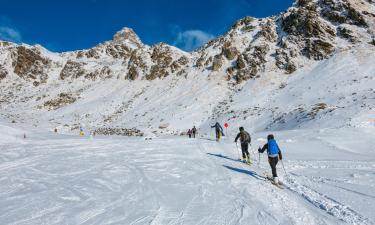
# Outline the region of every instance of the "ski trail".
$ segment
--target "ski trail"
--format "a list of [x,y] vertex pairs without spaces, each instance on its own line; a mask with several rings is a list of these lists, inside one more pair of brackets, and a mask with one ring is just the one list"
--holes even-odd
[[[259,175],[261,172],[253,166],[248,166],[234,159],[236,153],[234,150],[231,152],[225,149],[231,149],[227,144],[211,143],[207,143],[203,147],[204,151],[208,152],[208,156],[214,157],[219,160],[218,164],[225,168],[238,173],[245,174],[245,177],[240,178],[238,181],[237,177],[233,183],[232,181],[233,189],[239,191],[238,196],[245,196],[250,201],[260,201],[258,204],[269,210],[265,211],[261,208],[256,208],[257,213],[255,216],[259,219],[258,223],[262,224],[274,221],[274,224],[339,224],[339,222],[333,222],[328,218],[323,219],[321,214],[316,215],[310,210],[306,210],[304,206],[290,198],[288,193],[283,190],[277,189],[271,184]],[[264,215],[273,215],[271,221],[264,222]],[[260,197],[255,198],[254,194],[249,194],[256,192]],[[280,214],[279,209],[282,209],[283,214]],[[227,155],[233,155],[231,157]],[[281,220],[276,218],[282,218]]]
[[[234,146],[227,143],[200,139],[162,138],[146,142],[140,139],[125,138],[121,139],[104,139],[90,141],[75,139],[65,139],[71,144],[58,148],[62,139],[31,142],[26,152],[23,146],[11,146],[0,153],[4,161],[0,163],[0,189],[0,223],[5,224],[164,224],[221,224],[225,225],[258,224],[314,224],[324,225],[341,224],[345,221],[349,224],[372,224],[355,210],[329,196],[325,196],[305,183],[299,183],[298,176],[294,182],[286,180],[289,189],[279,190],[262,177],[263,172],[270,170],[264,162],[258,166],[253,152],[253,165],[249,166],[237,160],[238,154]],[[338,205],[339,214],[329,213],[301,197],[301,193],[307,195],[312,195],[311,199],[325,203]],[[299,162],[290,164],[290,168],[297,168]],[[345,214],[349,217],[344,220],[338,217]],[[364,169],[372,169],[370,164]]]
[[308,186],[299,184],[293,177],[289,176],[287,178],[287,185],[288,189],[300,195],[309,202],[320,209],[337,218],[345,222],[352,224],[375,224],[369,219],[364,217],[352,209],[348,206],[341,203],[321,193],[314,190]]

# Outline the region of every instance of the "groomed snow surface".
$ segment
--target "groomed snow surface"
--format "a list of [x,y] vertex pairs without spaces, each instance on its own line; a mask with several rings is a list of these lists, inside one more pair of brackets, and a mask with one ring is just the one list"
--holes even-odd
[[[360,129],[352,128],[336,130],[298,130],[282,131],[274,133],[283,152],[286,175],[279,162],[278,173],[286,188],[281,190],[264,179],[264,175],[270,171],[265,155],[261,155],[259,165],[256,150],[258,146],[264,144],[267,133],[252,134],[253,144],[250,150],[254,165],[250,166],[238,161],[238,154],[233,139],[234,134],[229,134],[220,142],[213,141],[213,134],[202,135],[196,139],[189,139],[185,137],[159,137],[148,141],[143,138],[99,137],[94,138],[64,135],[29,129],[20,129],[13,124],[1,125],[0,140],[0,150],[0,224],[264,224],[375,224],[375,154],[374,150],[375,142],[372,128]],[[24,130],[28,130],[26,140],[23,137]]]

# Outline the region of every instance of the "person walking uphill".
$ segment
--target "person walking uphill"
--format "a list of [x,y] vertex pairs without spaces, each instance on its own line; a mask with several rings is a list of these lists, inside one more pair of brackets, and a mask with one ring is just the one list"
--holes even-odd
[[242,152],[243,162],[247,162],[249,164],[251,163],[250,159],[250,155],[248,149],[251,142],[251,138],[249,133],[245,131],[243,127],[240,127],[239,130],[240,131],[237,135],[234,141],[235,142],[237,143],[237,140],[240,139],[241,147]]
[[189,137],[190,139],[192,135],[192,130],[190,128],[187,133]]
[[282,154],[280,149],[277,143],[272,134],[269,134],[267,137],[268,142],[261,148],[258,149],[258,152],[263,153],[266,149],[267,151],[269,164],[270,164],[272,170],[273,182],[277,184],[279,183],[279,180],[277,175],[276,166],[278,162],[279,159],[282,160]]
[[195,126],[193,126],[192,131],[193,138],[195,138],[197,130]]
[[219,141],[222,135],[223,136],[224,136],[223,129],[219,123],[217,122],[216,121],[215,125],[211,126],[211,128],[215,128],[216,137],[216,141]]

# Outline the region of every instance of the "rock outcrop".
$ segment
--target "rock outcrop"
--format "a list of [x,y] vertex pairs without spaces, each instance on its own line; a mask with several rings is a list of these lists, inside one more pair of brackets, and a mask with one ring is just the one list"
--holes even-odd
[[361,43],[372,45],[375,34],[375,13],[370,1],[357,2],[353,0],[297,0],[295,4],[287,10],[279,15],[262,19],[246,17],[235,22],[228,32],[194,51],[189,53],[163,43],[150,46],[143,44],[137,34],[130,28],[124,28],[116,33],[111,40],[100,44],[90,49],[58,54],[49,52],[38,46],[17,45],[9,42],[0,42],[0,48],[1,54],[10,54],[12,69],[5,65],[10,58],[4,57],[0,62],[0,79],[6,79],[14,74],[36,86],[45,84],[52,72],[58,74],[59,79],[72,81],[76,79],[85,79],[91,81],[102,79],[150,80],[161,79],[171,76],[186,76],[190,73],[209,73],[214,72],[215,76],[222,76],[239,83],[251,79],[255,79],[270,68],[277,68],[280,73],[291,74],[298,70],[304,60],[323,60],[332,56],[336,50],[341,49],[339,42],[343,40],[353,45]]

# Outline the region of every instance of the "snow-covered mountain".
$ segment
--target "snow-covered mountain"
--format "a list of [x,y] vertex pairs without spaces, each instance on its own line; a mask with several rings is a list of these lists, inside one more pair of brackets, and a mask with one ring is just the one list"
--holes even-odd
[[254,131],[323,127],[366,126],[371,128],[375,104],[375,5],[373,0],[298,0],[290,9],[276,16],[260,19],[246,17],[236,22],[228,32],[193,52],[186,52],[163,43],[150,46],[144,44],[131,28],[125,28],[115,34],[112,40],[100,44],[90,49],[60,53],[51,52],[41,46],[20,45],[4,41],[0,42],[0,116],[16,123],[26,123],[49,129],[56,127],[67,132],[76,131],[80,125],[90,130],[105,128],[135,128],[146,133],[179,133],[194,124],[205,132],[214,121],[231,123],[231,129],[244,124]]

